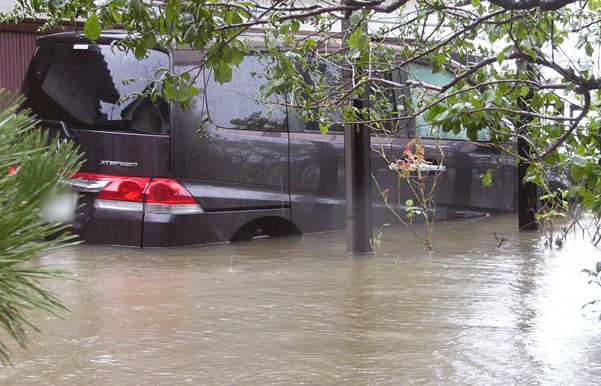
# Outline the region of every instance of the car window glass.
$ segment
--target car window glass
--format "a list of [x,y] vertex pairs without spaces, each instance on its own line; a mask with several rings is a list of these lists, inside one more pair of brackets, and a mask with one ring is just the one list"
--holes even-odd
[[281,106],[282,98],[275,95],[269,98],[270,105],[260,102],[260,87],[267,83],[263,76],[265,65],[259,57],[253,56],[246,56],[239,67],[234,67],[231,81],[223,84],[215,81],[211,70],[204,70],[201,89],[204,89],[210,120],[218,127],[234,129],[260,131],[273,131],[278,132],[287,130],[285,110]]
[[154,101],[144,95],[154,85],[155,71],[162,67],[169,68],[169,57],[166,53],[152,50],[145,59],[138,61],[133,54],[120,51],[107,45],[79,44],[57,44],[38,47],[22,90],[28,100],[27,104],[41,120],[60,121],[72,124],[75,128],[114,131],[129,131],[143,133],[164,133],[168,131],[169,113],[168,104],[159,97]]

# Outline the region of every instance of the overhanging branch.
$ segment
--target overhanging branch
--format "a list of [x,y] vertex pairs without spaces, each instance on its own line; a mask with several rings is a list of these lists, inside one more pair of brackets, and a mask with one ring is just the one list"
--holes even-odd
[[490,0],[490,2],[498,6],[507,10],[529,10],[538,8],[544,11],[548,11],[557,10],[562,8],[572,3],[576,3],[576,0],[519,0],[515,1],[509,0]]

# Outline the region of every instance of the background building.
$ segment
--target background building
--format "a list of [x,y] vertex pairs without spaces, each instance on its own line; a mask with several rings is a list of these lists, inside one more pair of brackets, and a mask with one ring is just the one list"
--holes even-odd
[[[12,92],[19,90],[22,82],[30,59],[34,51],[36,38],[40,35],[37,30],[41,23],[30,21],[25,21],[18,24],[8,23],[0,24],[0,89],[6,89]],[[10,11],[14,5],[16,1],[8,0],[0,0],[0,12]]]

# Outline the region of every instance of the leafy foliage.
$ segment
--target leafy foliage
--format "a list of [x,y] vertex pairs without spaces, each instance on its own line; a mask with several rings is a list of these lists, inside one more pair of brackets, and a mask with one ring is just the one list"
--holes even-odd
[[[584,269],[581,271],[589,276],[589,284],[595,284],[601,288],[601,261],[596,263],[594,270]],[[597,300],[593,300],[588,302],[582,306],[582,310],[590,306],[601,302],[598,298]],[[601,314],[598,315],[599,319],[601,319]]]
[[[434,213],[435,206],[434,199],[439,173],[442,169],[437,165],[431,165],[425,158],[424,148],[419,143],[419,138],[408,142],[401,158],[389,163],[389,169],[395,173],[398,180],[395,194],[390,195],[397,198],[396,204],[391,202],[389,195],[390,187],[382,190],[375,176],[373,179],[386,205],[399,222],[410,230],[427,250],[432,250],[432,236],[435,218]],[[425,230],[422,235],[415,226],[417,218],[423,219]],[[412,198],[404,200],[401,185],[408,187]],[[381,145],[379,149],[373,149],[388,162],[389,161],[384,148]],[[436,149],[439,154],[441,149]]]
[[[0,218],[0,324],[21,347],[26,347],[28,329],[39,331],[28,319],[26,313],[35,308],[44,310],[54,314],[59,314],[67,310],[52,293],[44,287],[41,281],[48,278],[61,278],[64,272],[57,270],[51,270],[35,265],[36,259],[61,247],[58,243],[71,240],[71,236],[61,232],[65,226],[45,222],[41,216],[42,207],[52,196],[59,193],[66,188],[61,178],[73,174],[78,165],[78,157],[69,144],[60,144],[55,140],[49,140],[48,135],[34,128],[36,121],[25,112],[17,112],[21,99],[15,101],[0,114],[0,207],[2,211]],[[8,359],[8,350],[4,343],[0,341],[0,360],[5,363]],[[0,91],[0,104],[8,101],[9,95]],[[52,236],[54,240],[44,240]]]
[[[522,162],[531,163],[527,181],[542,183],[551,170],[573,181],[566,198],[580,203],[601,216],[600,152],[599,133],[601,126],[598,104],[601,99],[600,69],[593,59],[599,55],[601,44],[601,2],[590,0],[558,0],[386,1],[317,1],[308,3],[289,0],[268,2],[224,0],[174,1],[111,0],[67,2],[63,0],[20,0],[17,9],[3,19],[12,20],[42,14],[49,15],[47,27],[65,20],[86,19],[84,32],[91,41],[97,39],[101,30],[121,26],[128,34],[122,45],[141,59],[156,46],[188,47],[205,52],[204,61],[196,70],[211,69],[216,82],[229,82],[233,70],[253,48],[247,38],[252,35],[263,39],[270,66],[265,75],[270,81],[260,90],[266,98],[275,93],[286,95],[287,104],[306,120],[318,121],[321,130],[327,132],[332,124],[364,122],[372,130],[394,135],[414,127],[426,127],[442,135],[460,135],[475,141],[484,132],[489,133],[490,141]],[[198,91],[194,85],[195,73],[178,74],[163,73],[155,89],[185,106]],[[384,91],[405,97],[410,109],[394,109],[369,85],[382,84]],[[442,84],[430,84],[410,69],[421,62],[447,78]],[[521,137],[531,146],[528,154],[518,154],[513,144]],[[324,64],[338,71],[340,81],[333,82],[323,68]],[[495,170],[483,175],[485,184],[491,184]],[[399,69],[406,76],[398,79],[388,75]],[[370,100],[364,107],[357,107],[353,100]]]

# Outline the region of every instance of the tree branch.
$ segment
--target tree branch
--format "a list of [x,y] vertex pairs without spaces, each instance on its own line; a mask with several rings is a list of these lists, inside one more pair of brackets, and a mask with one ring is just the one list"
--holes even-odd
[[508,0],[489,0],[489,2],[507,10],[529,10],[533,9],[538,8],[543,11],[548,11],[557,10],[577,1],[577,0]]

